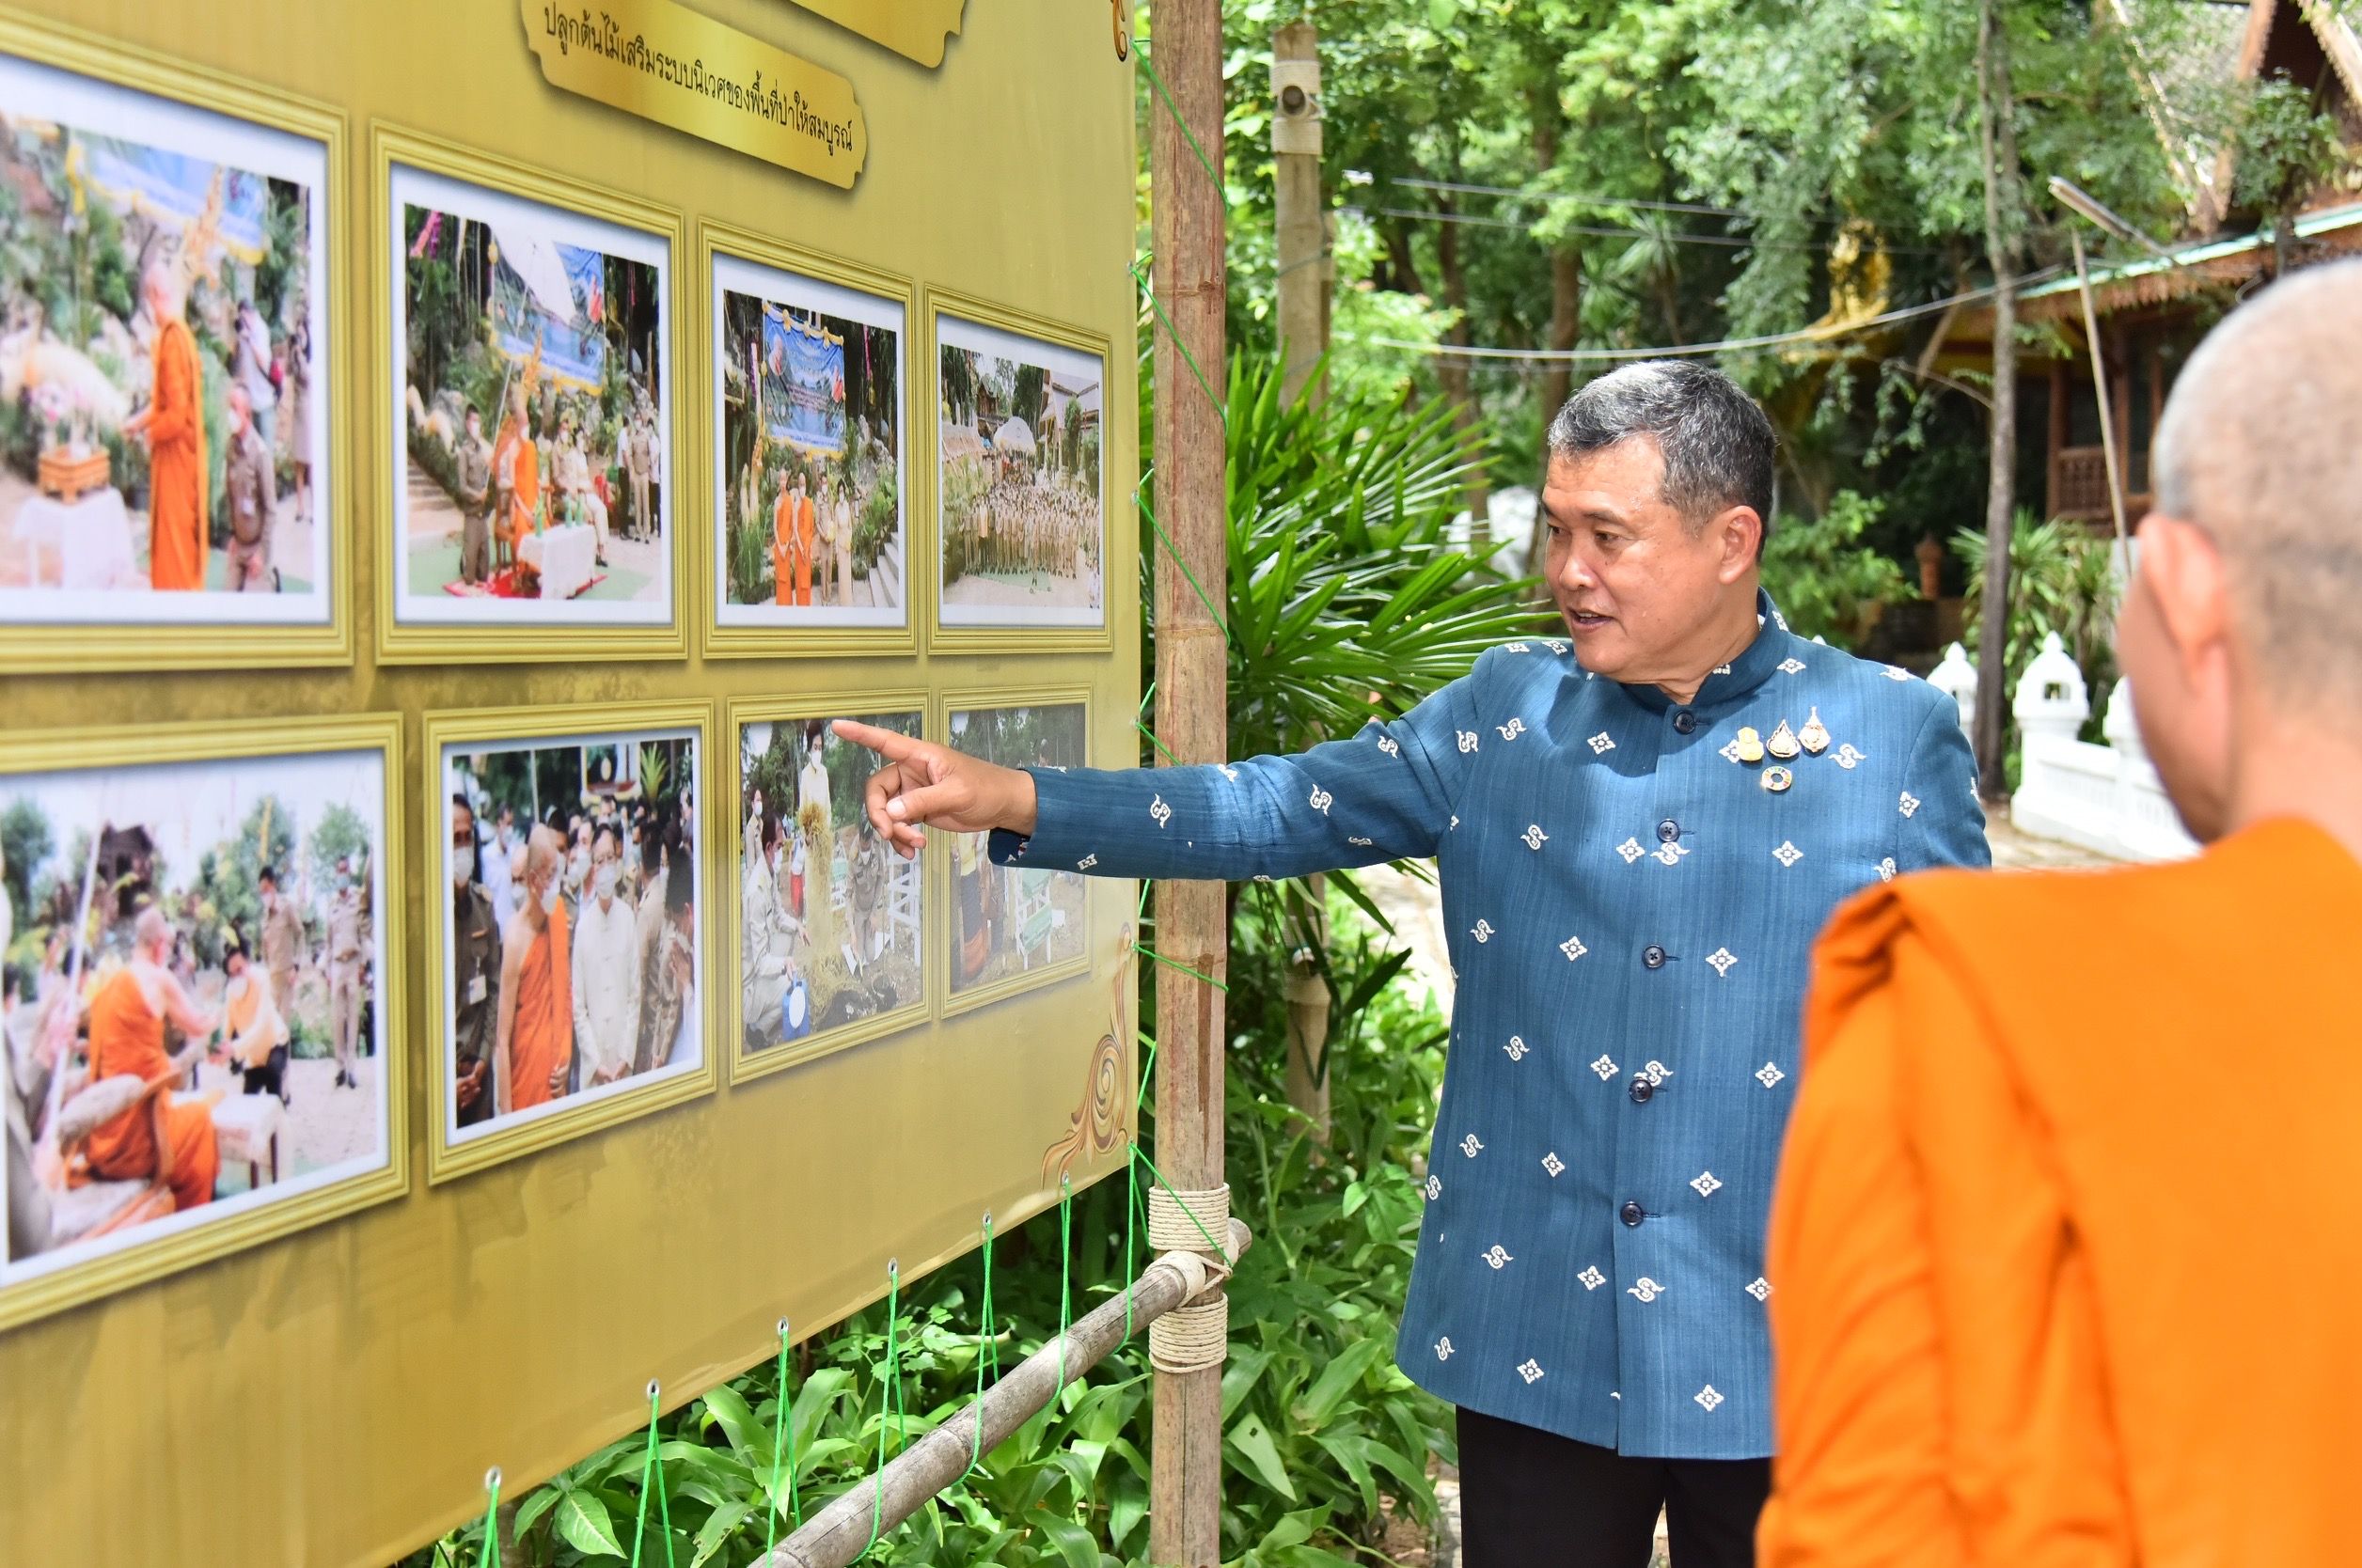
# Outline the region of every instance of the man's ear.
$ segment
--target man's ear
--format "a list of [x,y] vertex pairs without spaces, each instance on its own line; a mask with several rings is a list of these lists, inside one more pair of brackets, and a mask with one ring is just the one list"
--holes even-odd
[[2142,573],[2147,574],[2167,635],[2186,667],[2209,649],[2224,642],[2228,631],[2228,575],[2218,546],[2201,528],[2160,514],[2152,514],[2142,530]]
[[1720,540],[1721,552],[1717,573],[1719,580],[1727,585],[1738,582],[1757,565],[1764,533],[1764,523],[1753,507],[1741,505],[1728,509],[1717,516],[1709,526]]

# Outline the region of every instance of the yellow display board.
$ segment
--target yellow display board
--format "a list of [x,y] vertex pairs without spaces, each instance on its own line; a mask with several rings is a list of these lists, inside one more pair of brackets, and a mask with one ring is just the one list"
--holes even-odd
[[828,723],[858,718],[1016,765],[1121,764],[1132,756],[1138,670],[1133,87],[1099,7],[931,4],[898,31],[835,4],[701,0],[662,36],[748,55],[639,67],[599,13],[453,0],[323,9],[292,0],[41,0],[0,20],[0,932],[8,1241],[0,1255],[0,1562],[384,1564],[481,1510],[488,1467],[514,1493],[645,1421],[652,1377],[670,1408],[774,1354],[781,1317],[806,1336],[964,1252],[1121,1164],[1133,1075],[1129,887],[991,867],[977,840],[940,837],[915,865],[883,852],[857,809],[865,760]]

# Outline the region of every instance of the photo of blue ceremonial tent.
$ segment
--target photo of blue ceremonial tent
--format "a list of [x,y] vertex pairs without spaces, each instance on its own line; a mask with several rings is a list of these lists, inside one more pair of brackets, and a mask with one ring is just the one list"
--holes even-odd
[[668,245],[655,235],[397,165],[393,176],[398,373],[397,460],[406,479],[395,489],[399,619],[408,622],[650,624],[670,619],[669,353],[663,323]]
[[718,253],[714,257],[715,422],[716,622],[723,627],[900,627],[905,623],[901,303]]
[[0,55],[0,185],[7,189],[6,248],[0,259],[0,623],[321,623],[329,619],[328,387],[325,259],[319,230],[327,161],[318,142],[19,59]]

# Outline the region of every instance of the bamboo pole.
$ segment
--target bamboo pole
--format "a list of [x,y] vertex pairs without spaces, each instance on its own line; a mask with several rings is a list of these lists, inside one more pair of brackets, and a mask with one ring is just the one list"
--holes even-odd
[[[1227,759],[1226,635],[1189,578],[1220,603],[1227,581],[1223,412],[1199,383],[1201,372],[1217,396],[1227,384],[1224,338],[1226,194],[1222,186],[1223,49],[1220,0],[1152,0],[1152,61],[1167,90],[1150,93],[1154,285],[1167,327],[1155,337],[1155,499],[1173,549],[1157,555],[1156,580],[1157,731],[1177,764],[1216,764]],[[1155,1153],[1166,1179],[1182,1193],[1223,1185],[1224,1016],[1220,983],[1227,968],[1226,889],[1219,883],[1166,881],[1157,885],[1155,944],[1170,963],[1157,965],[1157,1101]],[[1154,1376],[1150,1559],[1157,1564],[1209,1565],[1220,1561],[1221,1371],[1220,1367]]]
[[2119,463],[2107,374],[2090,284],[2086,251],[2080,229],[2071,231],[2086,339],[2091,360],[2114,527],[2122,570],[2129,571],[2129,548],[2123,476]]
[[[1061,1341],[1055,1339],[885,1466],[881,1476],[861,1482],[840,1494],[759,1563],[759,1568],[842,1568],[966,1474],[977,1450],[990,1452],[1058,1396],[1062,1361],[1068,1382],[1090,1371],[1123,1342],[1126,1320],[1125,1300],[1119,1295],[1082,1317]],[[1154,1261],[1131,1288],[1131,1324],[1136,1332],[1209,1288],[1218,1278],[1196,1253],[1171,1253]],[[1246,1225],[1230,1221],[1231,1257],[1241,1255],[1252,1240]]]

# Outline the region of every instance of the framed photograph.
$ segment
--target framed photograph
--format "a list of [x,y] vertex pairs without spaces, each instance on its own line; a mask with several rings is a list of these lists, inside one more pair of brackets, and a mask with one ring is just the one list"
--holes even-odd
[[704,649],[709,656],[916,651],[909,542],[905,344],[913,293],[908,281],[708,222],[699,231],[712,348],[707,388],[712,484]]
[[701,814],[711,707],[700,701],[430,713],[425,746],[432,786],[424,820],[441,852],[429,920],[431,1181],[440,1182],[704,1092],[716,1083],[706,972],[707,867]]
[[400,717],[372,715],[307,721],[189,725],[12,736],[0,767],[0,1094],[5,1100],[7,1248],[0,1260],[0,1328],[107,1294],[394,1196],[407,1189],[401,930]]
[[936,484],[938,585],[934,647],[980,651],[1104,650],[1111,647],[1107,612],[1107,541],[1103,414],[1108,348],[1102,337],[937,290],[929,294],[938,421]]
[[375,132],[379,338],[385,353],[378,433],[386,478],[379,625],[380,658],[411,661],[681,656],[687,648],[679,593],[685,551],[675,522],[681,398],[672,357],[677,256],[684,229],[679,212],[429,138],[379,126]]
[[344,543],[349,515],[342,408],[347,280],[329,272],[344,257],[344,120],[339,112],[13,15],[0,16],[0,182],[8,193],[8,243],[0,257],[0,671],[38,671],[337,664],[353,652]]
[[[1089,966],[1088,878],[1078,873],[1021,866],[997,867],[987,855],[988,834],[948,834],[951,866],[946,966],[946,1015],[1082,973]],[[1088,765],[1088,693],[1075,691],[981,692],[948,694],[940,698],[944,742],[953,749],[1006,766],[1063,768]]]
[[737,883],[732,902],[738,977],[730,1072],[737,1081],[909,1027],[926,1018],[924,862],[895,855],[867,822],[862,794],[879,759],[833,732],[838,716],[918,738],[924,729],[924,692],[790,699],[748,699],[732,703],[727,725],[736,739]]

